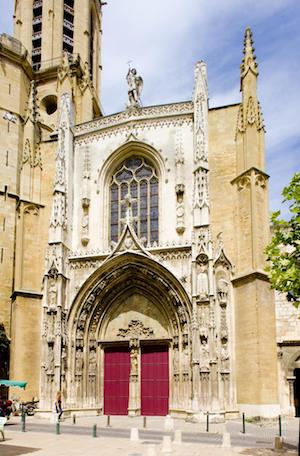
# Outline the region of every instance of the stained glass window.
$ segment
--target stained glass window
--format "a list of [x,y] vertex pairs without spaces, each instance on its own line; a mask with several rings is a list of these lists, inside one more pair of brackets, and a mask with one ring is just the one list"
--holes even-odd
[[158,241],[158,180],[155,168],[145,159],[141,157],[134,156],[125,160],[118,168],[113,175],[110,184],[110,232],[111,240],[117,242],[122,232],[126,217],[126,199],[129,195],[131,200],[132,213],[134,220],[134,225],[137,235],[142,241],[149,242]]

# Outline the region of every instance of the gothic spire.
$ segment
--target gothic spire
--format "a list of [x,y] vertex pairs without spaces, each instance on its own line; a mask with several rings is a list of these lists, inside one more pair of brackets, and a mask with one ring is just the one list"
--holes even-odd
[[254,53],[255,49],[253,45],[252,33],[250,27],[247,27],[245,31],[244,40],[244,47],[243,52],[244,56],[242,60],[241,67],[241,80],[243,80],[249,71],[250,70],[256,77],[258,74],[258,66],[256,61],[256,57]]

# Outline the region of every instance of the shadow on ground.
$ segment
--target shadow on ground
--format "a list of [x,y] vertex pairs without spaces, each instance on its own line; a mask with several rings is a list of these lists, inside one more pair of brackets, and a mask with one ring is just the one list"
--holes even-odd
[[7,445],[4,443],[0,442],[0,452],[1,456],[17,456],[24,455],[26,454],[35,452],[40,450],[40,448],[35,448],[25,447],[21,446]]
[[249,449],[246,449],[239,452],[240,455],[257,456],[275,456],[279,455],[283,456],[285,455],[292,456],[296,456],[296,452],[289,450],[288,452],[285,448],[285,450],[263,449],[258,449],[253,448]]

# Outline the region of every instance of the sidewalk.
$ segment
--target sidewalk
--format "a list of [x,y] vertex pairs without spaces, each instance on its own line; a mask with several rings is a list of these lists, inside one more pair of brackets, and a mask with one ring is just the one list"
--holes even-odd
[[[242,423],[234,421],[223,424],[212,424],[210,428],[211,433],[204,435],[213,437],[213,432],[218,438],[219,444],[212,444],[193,442],[177,444],[172,443],[172,453],[162,453],[162,435],[169,434],[164,429],[165,418],[157,417],[147,417],[147,428],[150,436],[153,430],[153,438],[142,439],[143,417],[132,418],[115,416],[111,417],[111,433],[115,433],[115,437],[103,432],[108,429],[106,427],[106,417],[102,416],[78,417],[75,425],[72,425],[72,418],[66,419],[61,425],[61,435],[55,435],[55,426],[47,420],[34,417],[28,418],[26,423],[28,431],[24,433],[20,432],[20,417],[13,417],[6,427],[5,434],[7,441],[0,443],[0,456],[32,455],[41,456],[70,456],[77,455],[88,456],[95,454],[102,456],[162,456],[168,454],[176,456],[234,456],[239,455],[268,456],[283,455],[296,456],[297,450],[288,450],[277,452],[273,450],[274,441],[273,437],[276,433],[276,423],[267,422],[260,426],[251,423],[246,423],[246,438],[253,437],[262,448],[246,448],[247,445],[241,445],[226,449],[221,447],[223,431],[230,431],[232,438],[244,438],[240,433]],[[206,423],[188,423],[183,420],[174,419],[174,429],[181,429],[183,434],[198,436],[205,431]],[[283,420],[283,435],[290,434],[292,442],[297,441],[298,419]],[[129,429],[134,427],[140,428],[140,442],[131,442],[129,438]],[[98,438],[92,438],[92,424],[97,424]],[[72,434],[63,432],[71,428]],[[80,430],[85,430],[85,435],[79,434]],[[121,435],[118,430],[127,431]]]

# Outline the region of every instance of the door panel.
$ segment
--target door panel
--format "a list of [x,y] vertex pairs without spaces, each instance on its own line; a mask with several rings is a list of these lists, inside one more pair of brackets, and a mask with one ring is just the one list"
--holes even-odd
[[126,348],[118,347],[114,348],[108,348],[105,350],[104,365],[104,414],[109,415],[128,415],[129,384],[130,366],[130,357],[129,350]]
[[154,415],[163,416],[168,414],[169,404],[169,373],[168,350],[168,346],[156,346],[148,346],[142,347],[141,368],[141,415]]

